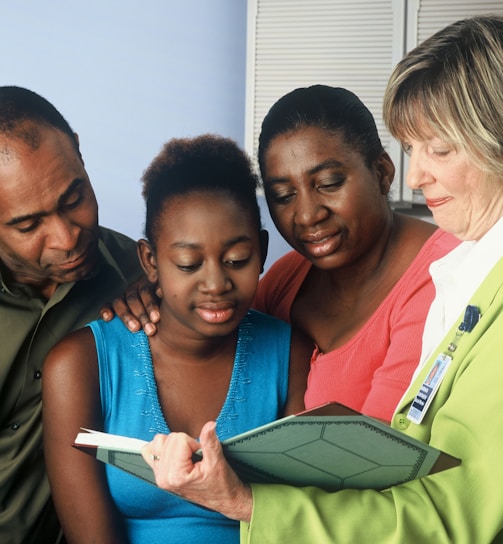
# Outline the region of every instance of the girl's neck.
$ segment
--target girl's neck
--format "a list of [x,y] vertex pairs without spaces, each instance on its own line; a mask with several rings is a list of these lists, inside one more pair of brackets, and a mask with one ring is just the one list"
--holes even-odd
[[182,332],[178,332],[161,318],[158,327],[158,331],[156,335],[149,337],[149,341],[152,353],[162,354],[163,359],[173,359],[195,363],[208,363],[220,357],[235,353],[238,335],[237,330],[226,336],[204,337],[200,336],[196,336],[196,333]]

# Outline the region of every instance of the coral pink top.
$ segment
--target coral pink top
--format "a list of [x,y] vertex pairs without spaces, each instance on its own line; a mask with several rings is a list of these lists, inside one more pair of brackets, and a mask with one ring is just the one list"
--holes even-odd
[[[434,287],[429,274],[429,264],[446,254],[459,244],[459,240],[438,228],[426,242],[400,279],[358,333],[344,345],[328,353],[321,353],[317,347],[312,356],[305,401],[307,409],[329,401],[336,401],[365,414],[384,420],[390,421],[395,408],[407,387],[420,358],[424,324],[429,307],[434,297]],[[311,267],[311,263],[293,250],[276,261],[260,282],[254,305],[256,309],[290,322],[290,310],[294,300]]]

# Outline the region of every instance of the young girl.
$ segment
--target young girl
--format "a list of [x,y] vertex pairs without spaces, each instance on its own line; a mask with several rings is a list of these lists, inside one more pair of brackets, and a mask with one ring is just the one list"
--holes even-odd
[[156,434],[182,431],[196,437],[205,421],[215,419],[220,440],[302,409],[311,345],[292,333],[288,324],[250,309],[266,254],[267,233],[261,229],[260,214],[255,195],[257,181],[246,155],[230,140],[209,135],[191,139],[177,139],[167,143],[143,175],[143,192],[146,202],[146,239],[138,242],[138,258],[161,300],[159,333],[149,339],[143,332],[130,333],[118,318],[108,323],[99,320],[65,338],[50,353],[45,363],[43,392],[45,445],[48,472],[55,503],[68,542],[131,542],[238,543],[238,523],[166,493],[114,467],[106,466],[70,446],[81,426],[149,440]]

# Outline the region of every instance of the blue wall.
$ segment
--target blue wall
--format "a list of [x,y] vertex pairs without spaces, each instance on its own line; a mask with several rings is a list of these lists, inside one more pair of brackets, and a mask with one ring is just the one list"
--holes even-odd
[[[0,3],[1,34],[0,83],[26,86],[45,96],[57,106],[79,135],[83,156],[100,205],[100,223],[126,233],[136,239],[142,236],[144,210],[139,179],[143,171],[165,141],[176,136],[191,136],[207,132],[218,133],[232,138],[244,146],[246,30],[246,0],[84,0],[51,0],[47,2],[18,0]],[[268,263],[275,257],[282,243],[265,213],[264,218],[273,238]]]

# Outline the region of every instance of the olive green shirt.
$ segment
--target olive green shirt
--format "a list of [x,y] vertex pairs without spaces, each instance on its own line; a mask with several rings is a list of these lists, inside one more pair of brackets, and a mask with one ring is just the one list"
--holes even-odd
[[141,270],[136,251],[136,243],[124,235],[100,227],[99,259],[96,271],[90,278],[76,282],[60,285],[48,302],[28,285],[6,283],[5,267],[0,263],[0,391],[0,542],[4,544],[37,543],[50,544],[56,541],[58,528],[51,500],[43,459],[41,399],[42,364],[50,348],[66,334],[97,318],[101,306],[123,292],[128,285],[140,276]]

